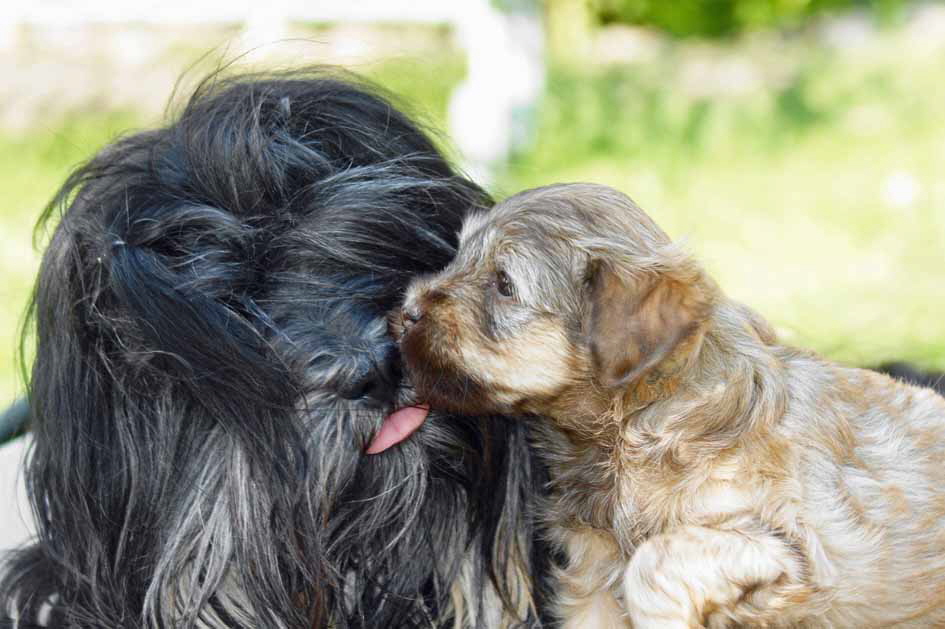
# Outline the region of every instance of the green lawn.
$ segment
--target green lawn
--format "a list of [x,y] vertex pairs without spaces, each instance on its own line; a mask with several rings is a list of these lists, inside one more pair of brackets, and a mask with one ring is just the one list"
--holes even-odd
[[[872,364],[891,358],[908,359],[929,367],[945,368],[945,82],[945,47],[914,40],[906,33],[888,32],[867,45],[848,51],[828,50],[805,41],[782,45],[733,44],[707,49],[681,44],[645,67],[617,66],[579,74],[563,70],[552,75],[536,131],[537,145],[517,156],[499,182],[500,194],[557,181],[590,181],[612,185],[630,194],[674,238],[683,238],[730,295],[754,307],[775,324],[785,342],[815,349],[832,358],[853,364]],[[783,73],[775,85],[711,93],[691,87],[694,54],[714,58],[750,58],[763,75]]]
[[[730,295],[752,305],[774,322],[787,342],[814,348],[831,357],[860,365],[900,357],[931,367],[945,368],[945,175],[945,54],[911,50],[900,36],[888,35],[864,50],[842,53],[800,43],[764,53],[742,43],[715,48],[682,45],[670,47],[657,61],[641,68],[630,65],[553,71],[536,121],[534,146],[516,155],[492,186],[498,196],[554,181],[592,181],[611,184],[629,193],[673,236],[685,239]],[[0,403],[20,390],[13,359],[19,323],[39,260],[32,248],[32,223],[71,168],[121,131],[156,123],[130,113],[81,113],[19,134],[0,134],[0,179],[7,203],[0,210],[0,271],[5,279],[0,288]],[[397,60],[367,69],[368,74],[397,94],[434,127],[443,124],[449,89],[462,77],[463,63],[453,55],[434,61]],[[707,93],[687,86],[686,69],[696,54],[750,57],[764,73],[783,72],[777,83],[731,93]]]

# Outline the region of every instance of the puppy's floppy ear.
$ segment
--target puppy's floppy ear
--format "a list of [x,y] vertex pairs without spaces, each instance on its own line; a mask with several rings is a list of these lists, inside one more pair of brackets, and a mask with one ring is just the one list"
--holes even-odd
[[697,279],[675,277],[669,272],[653,272],[634,278],[624,276],[603,261],[592,261],[588,268],[587,278],[590,308],[587,329],[592,358],[600,383],[609,388],[616,388],[633,383],[662,362],[685,340],[697,331],[708,315],[711,299],[708,288]]

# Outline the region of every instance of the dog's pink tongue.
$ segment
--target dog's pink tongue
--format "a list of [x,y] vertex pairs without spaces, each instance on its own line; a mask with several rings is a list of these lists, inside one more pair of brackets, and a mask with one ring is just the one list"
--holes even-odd
[[429,406],[424,404],[400,409],[390,414],[384,421],[380,429],[366,450],[366,454],[376,454],[382,452],[406,439],[422,425],[429,412]]

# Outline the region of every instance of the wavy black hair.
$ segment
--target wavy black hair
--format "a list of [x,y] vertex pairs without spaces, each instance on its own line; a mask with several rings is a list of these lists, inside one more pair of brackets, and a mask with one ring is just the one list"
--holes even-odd
[[492,203],[484,191],[455,172],[423,131],[376,91],[348,75],[312,70],[275,76],[215,76],[203,83],[172,123],[128,136],[106,147],[69,178],[45,213],[48,223],[61,216],[45,253],[31,309],[38,343],[29,388],[34,440],[26,477],[38,529],[38,540],[7,560],[0,585],[5,621],[23,627],[467,627],[536,626],[548,559],[530,518],[544,479],[520,422],[433,415],[412,439],[378,456],[363,455],[365,446],[399,396],[398,363],[382,319],[414,275],[438,270],[452,257],[463,214]]

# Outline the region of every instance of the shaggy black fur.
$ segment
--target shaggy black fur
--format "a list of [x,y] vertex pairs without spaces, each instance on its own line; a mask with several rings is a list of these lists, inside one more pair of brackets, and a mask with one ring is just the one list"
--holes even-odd
[[397,396],[398,363],[382,320],[413,275],[440,269],[453,255],[462,215],[470,208],[491,203],[483,191],[454,172],[424,134],[384,99],[350,79],[302,73],[276,77],[215,78],[202,85],[171,125],[115,141],[70,177],[47,211],[47,221],[63,213],[44,258],[31,311],[39,340],[30,385],[35,443],[26,473],[40,539],[7,562],[0,587],[4,612],[25,627],[384,627],[451,626],[459,595],[467,626],[495,626],[497,610],[521,608],[525,597],[517,576],[545,574],[545,556],[529,521],[542,479],[530,455],[521,423],[434,415],[412,439],[380,456],[364,456],[363,450]]

